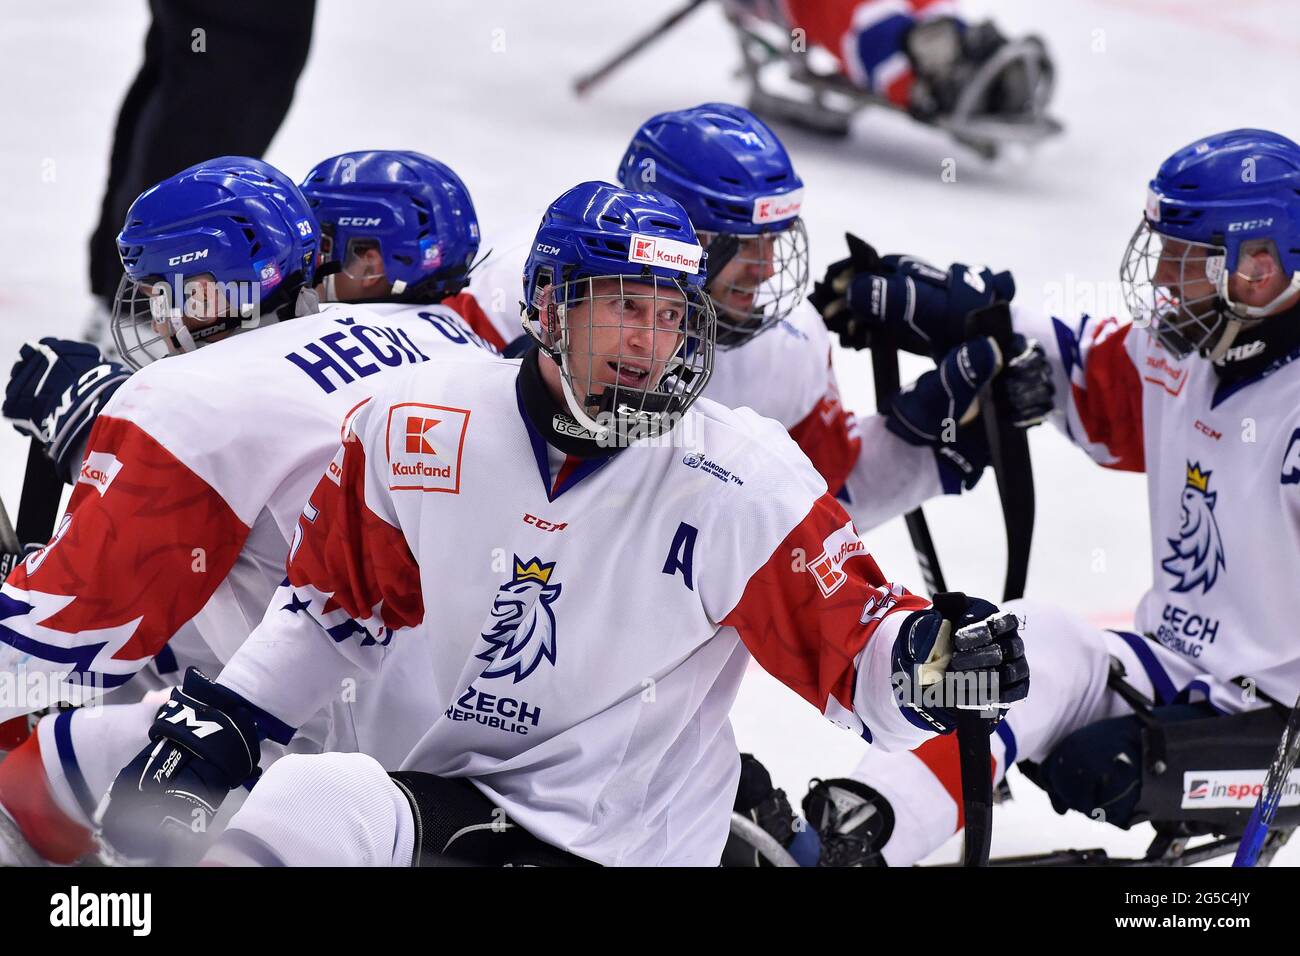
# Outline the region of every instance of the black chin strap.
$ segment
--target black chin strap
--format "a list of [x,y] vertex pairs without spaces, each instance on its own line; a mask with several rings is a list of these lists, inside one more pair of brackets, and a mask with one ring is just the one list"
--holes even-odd
[[1234,340],[1226,355],[1214,363],[1216,373],[1222,382],[1229,383],[1257,375],[1274,362],[1300,347],[1300,305],[1284,312],[1271,316],[1254,326],[1242,329]]
[[542,359],[540,347],[534,346],[523,358],[517,382],[520,403],[531,424],[548,445],[567,455],[585,459],[610,457],[620,451],[620,443],[614,442],[603,445],[562,407],[553,398],[541,374],[540,363]]

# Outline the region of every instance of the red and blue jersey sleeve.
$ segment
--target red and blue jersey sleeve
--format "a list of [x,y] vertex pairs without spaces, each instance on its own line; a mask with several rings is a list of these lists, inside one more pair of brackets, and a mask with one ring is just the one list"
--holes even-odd
[[[1053,344],[1064,374],[1058,377],[1058,387],[1063,384],[1067,434],[1099,463],[1118,470],[1145,471],[1143,419],[1143,381],[1135,362],[1136,343],[1133,326],[1111,318],[1099,320],[1084,317],[1074,330],[1056,318],[1051,320]],[[1150,359],[1156,363],[1169,361],[1161,355]]]
[[351,431],[314,491],[298,523],[287,566],[287,585],[314,596],[313,614],[336,643],[356,634],[363,646],[390,641],[394,632],[420,624],[424,614],[418,566],[401,531],[367,502],[367,458],[364,443]]
[[740,600],[721,623],[734,628],[758,663],[838,725],[851,729],[888,749],[910,749],[926,737],[904,719],[893,697],[890,658],[899,623],[908,612],[929,606],[927,601],[888,581],[859,537],[848,515],[834,498],[824,493],[746,583]]
[[[249,530],[217,491],[138,425],[123,418],[100,416],[87,443],[87,453],[67,511],[50,543],[18,565],[0,592],[0,669],[62,676],[66,685],[102,690],[123,684],[162,649],[169,639],[208,602],[239,556]],[[16,703],[18,713],[44,706],[33,697],[34,707]]]
[[[357,412],[345,440],[310,497],[298,521],[287,562],[287,577],[276,593],[261,623],[230,659],[218,681],[288,727],[299,727],[337,694],[341,679],[374,673],[394,635],[423,621],[424,609],[418,565],[387,504],[385,483],[369,480],[363,427],[371,404]],[[290,683],[282,678],[287,672],[296,676]]]

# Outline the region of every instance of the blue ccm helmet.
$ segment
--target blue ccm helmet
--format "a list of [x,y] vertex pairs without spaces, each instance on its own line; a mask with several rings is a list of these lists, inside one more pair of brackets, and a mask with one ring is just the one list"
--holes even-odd
[[309,172],[300,187],[315,212],[323,233],[322,266],[337,265],[324,276],[345,266],[349,253],[373,244],[379,248],[394,298],[422,303],[435,302],[464,288],[480,244],[478,219],[469,193],[461,179],[444,164],[418,152],[373,150],[347,153],[324,160]]
[[[1300,289],[1300,146],[1279,134],[1257,129],[1239,129],[1205,137],[1181,149],[1165,160],[1149,184],[1145,215],[1128,246],[1121,268],[1121,284],[1135,322],[1146,324],[1162,345],[1180,359],[1196,351],[1213,361],[1222,358],[1242,329],[1258,324]],[[1229,278],[1260,251],[1269,252],[1291,280],[1290,285],[1269,303],[1255,307],[1233,301],[1229,291]],[[1156,268],[1163,270],[1157,284]]]
[[[318,228],[305,198],[289,178],[269,164],[253,158],[231,156],[199,163],[149,188],[132,203],[116,241],[125,272],[115,300],[112,321],[113,338],[125,362],[136,368],[169,354],[188,351],[267,320],[272,322],[317,310],[311,285],[317,252]],[[209,276],[214,282],[202,286],[192,280]]]
[[[660,191],[683,205],[709,252],[711,279],[709,290],[718,310],[718,347],[739,345],[784,319],[802,299],[808,279],[808,243],[800,212],[804,187],[782,143],[768,126],[741,106],[709,102],[693,108],[657,114],[637,129],[619,167],[619,180],[627,189]],[[719,276],[728,262],[737,266]]]
[[[525,329],[560,366],[566,402],[576,422],[600,440],[613,431],[625,439],[665,434],[702,391],[713,369],[714,310],[705,289],[707,259],[685,210],[671,198],[658,194],[628,191],[605,182],[585,182],[563,193],[543,215],[524,267]],[[665,357],[662,347],[665,335],[676,347]]]

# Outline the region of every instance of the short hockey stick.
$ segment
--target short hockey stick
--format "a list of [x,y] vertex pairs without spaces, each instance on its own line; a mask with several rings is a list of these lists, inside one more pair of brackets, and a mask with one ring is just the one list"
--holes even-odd
[[[962,788],[963,811],[965,816],[963,867],[987,867],[991,851],[993,788],[990,741],[984,718],[979,710],[962,708],[958,710],[956,733],[958,741]],[[967,596],[959,592],[943,592],[934,595],[933,602],[955,633],[959,619],[967,604]]]
[[[901,387],[897,356],[897,349],[887,328],[881,327],[872,332],[871,355],[877,411],[885,415],[890,403]],[[931,596],[947,590],[936,550],[923,510],[919,507],[905,514],[905,520],[917,560],[927,589]]]
[[[1035,518],[1035,492],[1027,433],[998,416],[990,382],[980,393],[981,415],[989,447],[991,463],[996,479],[1006,532],[1007,562],[1003,593],[1003,601],[1024,597]],[[1012,341],[1013,333],[1009,305],[1003,301],[974,312],[967,317],[967,338],[983,334],[997,342],[1005,364],[1013,358]]]
[[1286,784],[1300,754],[1300,699],[1290,713],[1276,752],[1267,773],[1263,789],[1248,821],[1232,865],[1236,867],[1252,867],[1257,865],[1271,825],[1278,811]]
[[32,438],[30,443],[21,498],[14,529],[20,545],[47,543],[53,533],[59,511],[63,489],[63,484],[57,473],[54,463],[46,454],[42,445],[36,438]]

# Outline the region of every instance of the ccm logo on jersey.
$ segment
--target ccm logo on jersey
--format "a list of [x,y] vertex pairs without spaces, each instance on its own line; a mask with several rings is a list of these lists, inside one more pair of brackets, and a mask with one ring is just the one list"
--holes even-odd
[[842,568],[843,564],[853,557],[866,554],[866,546],[859,538],[851,520],[842,527],[831,533],[823,542],[824,546],[823,552],[807,564],[807,569],[814,579],[823,596],[828,597],[835,593],[848,578]]
[[391,406],[389,410],[386,442],[388,455],[390,490],[414,490],[459,493],[461,462],[470,410],[413,402]]
[[798,215],[801,209],[803,189],[799,188],[788,193],[771,196],[760,197],[755,200],[752,216],[752,222],[756,224],[770,223],[790,219]]
[[650,265],[668,268],[675,267],[691,274],[698,274],[702,251],[700,246],[664,237],[652,237],[635,234],[631,238],[628,261],[645,263]]
[[81,467],[77,483],[89,483],[102,498],[105,493],[122,468],[122,464],[113,454],[102,452],[92,452],[86,458]]
[[561,531],[567,528],[567,522],[553,523],[528,513],[524,513],[523,520],[526,524],[532,525],[543,531]]

